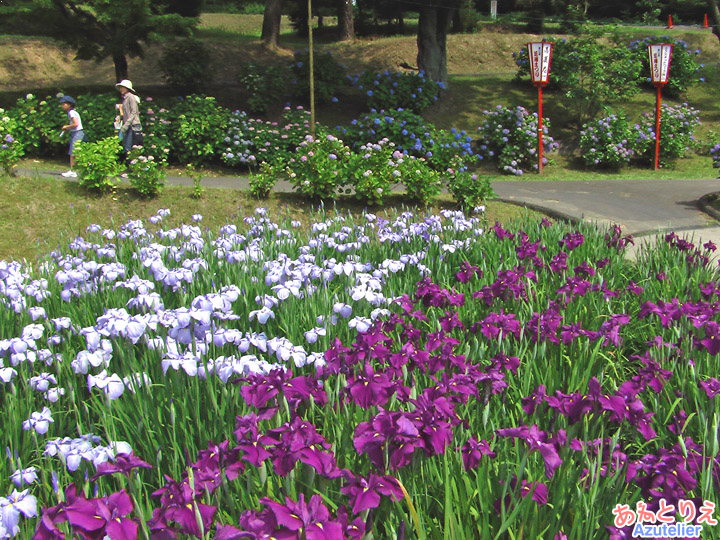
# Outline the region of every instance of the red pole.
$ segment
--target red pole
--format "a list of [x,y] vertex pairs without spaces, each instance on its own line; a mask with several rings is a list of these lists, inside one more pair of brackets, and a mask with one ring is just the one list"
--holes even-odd
[[656,109],[656,128],[655,132],[656,136],[655,161],[655,170],[659,170],[659,162],[660,140],[660,128],[661,106],[661,86],[659,85],[657,86]]
[[538,87],[538,97],[539,101],[538,114],[538,154],[539,158],[538,173],[541,174],[543,170],[543,117],[542,94],[542,87],[540,84]]
[[708,20],[708,16],[706,13],[704,16],[703,28],[706,29],[710,28],[709,27]]

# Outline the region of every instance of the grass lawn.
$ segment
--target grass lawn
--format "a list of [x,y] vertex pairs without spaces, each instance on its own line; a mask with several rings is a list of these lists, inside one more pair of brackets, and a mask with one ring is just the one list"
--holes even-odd
[[[33,262],[64,241],[84,234],[87,226],[93,222],[106,227],[123,224],[129,219],[146,219],[162,208],[171,209],[171,217],[166,222],[169,226],[191,222],[194,214],[203,215],[202,226],[216,231],[221,225],[238,220],[250,214],[259,206],[266,207],[273,218],[289,217],[301,221],[305,226],[312,221],[319,207],[290,194],[274,193],[269,199],[258,201],[245,192],[232,190],[207,188],[200,199],[191,198],[192,188],[168,185],[157,198],[143,199],[130,189],[121,188],[104,195],[89,194],[76,183],[49,178],[0,176],[0,188],[4,196],[0,199],[0,260],[23,259]],[[507,223],[527,213],[518,206],[497,202],[488,202],[485,215],[489,223],[497,221]],[[399,195],[391,195],[382,208],[367,208],[380,216],[413,207],[405,203]],[[340,213],[361,213],[366,207],[355,200],[341,200],[336,201],[335,209],[325,208]],[[445,208],[457,208],[449,195],[441,195],[428,211],[435,213]]]

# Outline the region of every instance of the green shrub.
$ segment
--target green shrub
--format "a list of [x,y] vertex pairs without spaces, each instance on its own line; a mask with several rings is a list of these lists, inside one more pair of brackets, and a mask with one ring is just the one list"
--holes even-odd
[[462,166],[448,171],[447,182],[448,191],[452,194],[453,198],[462,208],[466,210],[474,208],[495,196],[491,186],[490,177],[473,173]]
[[[678,106],[662,105],[661,111],[660,134],[660,147],[659,162],[664,166],[672,165],[677,159],[682,157],[696,145],[696,141],[694,137],[694,130],[700,123],[698,110],[691,107],[686,103]],[[635,142],[638,155],[646,162],[654,160],[655,152],[655,132],[656,120],[654,114],[644,113],[640,123],[634,126],[635,134]]]
[[397,166],[400,173],[400,180],[405,187],[408,196],[422,205],[427,205],[440,192],[442,185],[441,173],[439,171],[432,169],[424,158],[417,158],[413,156],[404,156],[401,158],[397,158],[398,165]]
[[18,132],[18,128],[16,122],[5,114],[4,109],[0,108],[0,167],[7,175],[11,174],[12,170],[20,159],[24,154],[24,150],[21,143],[16,138]]
[[194,38],[185,38],[173,42],[167,46],[161,57],[159,68],[163,74],[168,84],[177,90],[187,94],[200,92],[206,89],[211,84],[214,72],[212,50],[203,42]]
[[[537,142],[538,124],[538,117],[537,113],[530,114],[524,107],[518,107],[512,109],[498,105],[494,111],[485,111],[485,121],[479,129],[480,136],[478,142],[481,154],[497,161],[499,168],[509,174],[520,175],[524,174],[525,169],[538,170]],[[543,150],[546,154],[556,149],[558,145],[549,134],[549,122],[548,118],[543,118]],[[547,158],[543,156],[543,164],[547,164]]]
[[258,172],[251,173],[250,182],[250,192],[252,196],[259,199],[266,199],[277,182],[278,171],[268,163],[262,163]]
[[114,119],[117,113],[115,106],[119,101],[119,93],[90,94],[85,94],[77,96],[77,109],[81,117],[85,133],[90,141],[95,141],[116,134],[113,125]]
[[130,183],[137,192],[146,197],[156,196],[163,188],[166,172],[167,162],[161,159],[157,159],[152,155],[148,155],[144,148],[137,147],[132,149],[128,156],[128,176]]
[[291,70],[286,66],[261,66],[251,63],[246,63],[241,68],[240,83],[248,95],[247,103],[250,111],[257,113],[265,113],[280,102],[288,93],[288,82],[291,78]]
[[[314,68],[314,97],[317,104],[329,103],[335,96],[338,90],[346,83],[345,68],[335,60],[334,56],[328,52],[320,53],[316,51],[313,58]],[[295,52],[293,63],[291,67],[294,77],[292,89],[295,97],[308,102],[310,94],[309,77],[309,50]]]
[[635,139],[632,128],[624,114],[611,114],[590,124],[584,125],[581,132],[580,143],[581,156],[586,165],[593,167],[618,168],[629,163],[635,154]]
[[117,160],[122,148],[118,137],[109,137],[95,142],[81,143],[77,144],[74,151],[75,165],[79,179],[79,184],[83,187],[93,191],[107,191],[116,186],[116,177],[123,172],[124,166]]
[[218,105],[213,97],[197,96],[189,96],[171,110],[176,119],[171,124],[171,142],[173,155],[183,164],[190,163],[196,165],[209,162],[220,155],[220,143],[225,138],[230,114],[228,110]]
[[405,109],[418,114],[436,101],[441,90],[445,85],[441,82],[436,82],[426,78],[423,72],[417,73],[405,73],[385,71],[381,73],[365,72],[351,79],[352,84],[361,91],[369,108],[378,110]]
[[28,155],[40,157],[55,155],[59,155],[66,145],[60,135],[60,128],[65,122],[65,114],[60,108],[56,99],[49,96],[42,100],[32,94],[28,94],[23,98],[19,99],[14,107],[7,111],[7,115],[15,121],[18,130],[17,137],[24,151]]

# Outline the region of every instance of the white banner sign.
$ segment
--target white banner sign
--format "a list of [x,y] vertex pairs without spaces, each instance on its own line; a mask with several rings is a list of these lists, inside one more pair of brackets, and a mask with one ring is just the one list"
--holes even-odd
[[654,84],[666,84],[669,79],[669,72],[671,60],[673,45],[667,44],[653,44],[648,46],[649,58],[650,65],[651,79]]
[[528,51],[530,62],[531,79],[534,84],[539,84],[543,85],[548,83],[553,44],[548,42],[534,42],[528,44]]

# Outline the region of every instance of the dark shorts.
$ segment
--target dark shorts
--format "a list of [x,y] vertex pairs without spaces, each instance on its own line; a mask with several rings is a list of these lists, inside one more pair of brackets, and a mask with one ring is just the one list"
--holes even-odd
[[134,146],[143,146],[143,135],[142,131],[137,131],[130,129],[124,135],[123,146],[126,153],[130,152]]
[[67,154],[71,156],[74,155],[74,151],[75,145],[79,142],[87,142],[87,137],[83,129],[78,131],[70,132],[69,150]]

